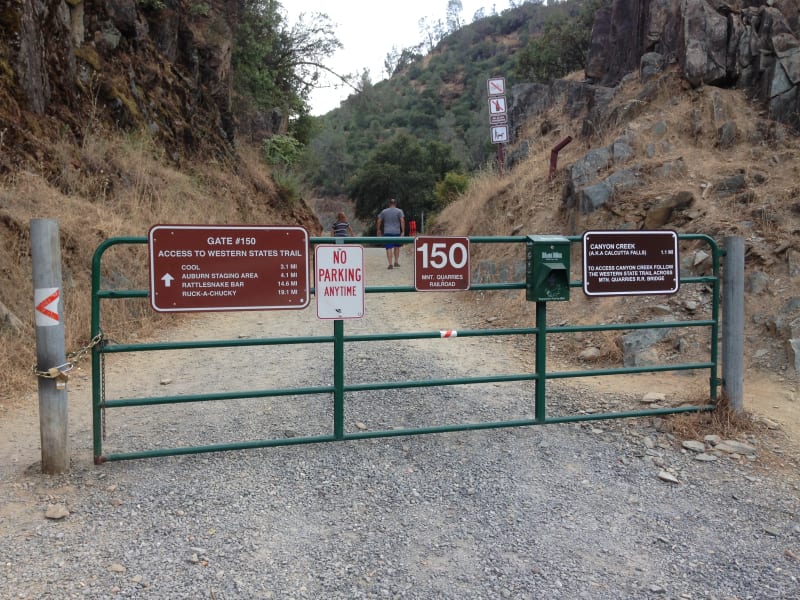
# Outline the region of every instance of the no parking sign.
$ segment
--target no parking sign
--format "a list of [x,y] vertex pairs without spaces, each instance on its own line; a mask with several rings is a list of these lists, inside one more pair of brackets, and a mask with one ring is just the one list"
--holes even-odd
[[336,245],[317,245],[315,257],[315,278],[316,282],[315,293],[318,319],[351,319],[364,317],[365,295],[363,246],[335,244]]

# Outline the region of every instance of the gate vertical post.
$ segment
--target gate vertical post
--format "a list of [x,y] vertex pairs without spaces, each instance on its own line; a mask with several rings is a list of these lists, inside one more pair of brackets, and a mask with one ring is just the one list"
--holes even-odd
[[334,322],[334,437],[338,440],[344,439],[344,338],[344,321],[337,318]]
[[723,316],[722,339],[723,388],[734,411],[739,413],[743,411],[743,384],[744,362],[743,357],[744,335],[744,239],[739,236],[725,237],[725,264],[723,280]]
[[[92,366],[92,414],[93,448],[94,464],[102,464],[102,421],[101,404],[104,393],[102,387],[104,383],[101,377],[101,356],[99,346],[93,346],[91,358]],[[95,251],[92,261],[91,322],[91,335],[93,339],[101,333],[100,322],[100,304],[99,293],[101,285],[101,258],[106,246],[101,244]]]
[[[340,440],[344,439],[344,340],[344,322],[341,318],[334,320],[334,433],[335,439]],[[344,244],[344,238],[336,238],[335,243],[340,244]]]
[[[58,223],[52,219],[31,219],[30,226],[33,287],[34,291],[37,369],[43,371],[66,364],[64,334],[61,259]],[[68,426],[68,397],[65,383],[54,378],[38,377],[39,412],[41,447],[41,469],[44,474],[58,474],[66,472],[69,467]]]
[[546,418],[546,357],[547,340],[546,337],[546,302],[536,301],[536,322],[535,367],[536,380],[534,416],[536,421],[544,422]]

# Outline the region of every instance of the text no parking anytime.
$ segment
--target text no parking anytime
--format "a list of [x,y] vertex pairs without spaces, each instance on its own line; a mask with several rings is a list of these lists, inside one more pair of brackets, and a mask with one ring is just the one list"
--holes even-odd
[[310,302],[309,283],[308,233],[301,227],[188,225],[155,225],[148,234],[150,266],[150,301],[154,311],[165,312],[302,309]]

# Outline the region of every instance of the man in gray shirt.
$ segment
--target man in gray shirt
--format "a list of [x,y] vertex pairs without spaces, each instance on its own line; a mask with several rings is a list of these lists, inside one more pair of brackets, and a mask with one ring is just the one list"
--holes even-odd
[[[405,230],[405,220],[403,211],[397,207],[396,199],[392,198],[389,202],[389,206],[381,211],[377,220],[377,234],[379,237],[402,236]],[[401,244],[395,244],[389,243],[385,245],[388,264],[388,269],[399,267],[399,256]]]

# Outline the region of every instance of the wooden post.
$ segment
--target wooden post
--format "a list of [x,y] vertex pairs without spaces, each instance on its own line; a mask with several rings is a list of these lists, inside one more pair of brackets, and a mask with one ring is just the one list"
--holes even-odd
[[724,239],[725,257],[723,276],[722,334],[723,389],[729,400],[732,409],[740,414],[743,410],[743,386],[744,364],[743,356],[744,336],[744,239],[737,235]]
[[[64,366],[66,362],[61,270],[61,260],[58,223],[51,219],[32,219],[30,223],[31,247],[37,363],[37,371],[43,371]],[[39,377],[38,383],[42,473],[57,474],[66,472],[69,468],[67,391],[65,381],[53,378]]]

